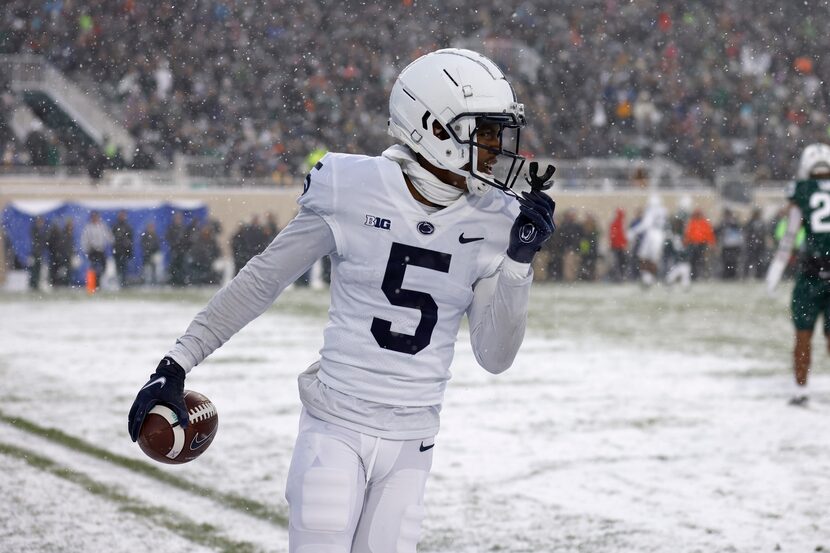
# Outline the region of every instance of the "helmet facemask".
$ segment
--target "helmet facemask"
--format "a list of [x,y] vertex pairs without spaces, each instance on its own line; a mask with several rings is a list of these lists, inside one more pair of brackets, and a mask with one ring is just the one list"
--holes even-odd
[[468,163],[457,172],[468,178],[468,190],[475,194],[482,194],[491,186],[510,194],[515,195],[512,189],[526,159],[519,154],[520,129],[525,122],[514,114],[483,114],[464,114],[456,118],[449,124],[448,129],[454,141],[469,148]]

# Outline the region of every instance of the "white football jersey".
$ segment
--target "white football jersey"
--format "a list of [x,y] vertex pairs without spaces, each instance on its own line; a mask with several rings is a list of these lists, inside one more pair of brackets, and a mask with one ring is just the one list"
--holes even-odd
[[332,258],[330,321],[325,330],[318,379],[329,387],[354,397],[388,405],[413,406],[439,405],[442,401],[460,323],[473,298],[473,284],[497,271],[507,248],[511,226],[518,213],[518,201],[495,190],[481,197],[466,194],[449,206],[430,214],[413,198],[406,185],[399,165],[385,158],[330,153],[309,173],[299,204],[321,216],[331,228],[338,249]]
[[665,239],[665,231],[667,215],[666,210],[659,201],[650,201],[640,221],[630,229],[630,234],[634,237],[640,237],[640,243],[636,252],[637,257],[641,259],[659,263],[662,256]]

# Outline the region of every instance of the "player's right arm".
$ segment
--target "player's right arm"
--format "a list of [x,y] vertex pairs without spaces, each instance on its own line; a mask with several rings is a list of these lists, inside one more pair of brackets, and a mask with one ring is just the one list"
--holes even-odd
[[306,177],[304,190],[299,200],[300,211],[262,253],[250,260],[234,279],[218,292],[192,322],[167,355],[188,372],[247,324],[265,311],[276,299],[283,290],[303,274],[319,259],[336,251],[336,242],[332,225],[337,226],[331,215],[335,192],[333,185],[334,177],[331,156],[327,154]]
[[797,235],[801,227],[802,221],[802,214],[800,208],[794,203],[789,204],[787,227],[785,233],[780,240],[774,257],[768,269],[766,276],[766,283],[768,292],[772,293],[779,283],[789,261],[795,241]]
[[316,260],[335,251],[335,242],[331,229],[321,216],[310,209],[302,208],[297,216],[285,227],[262,253],[250,260],[234,279],[219,291],[195,318],[167,355],[187,371],[199,363],[247,324],[261,314],[274,302],[281,292],[309,269]]
[[188,417],[183,397],[184,380],[188,371],[227,341],[235,333],[266,310],[286,287],[307,271],[317,259],[334,251],[334,238],[326,222],[311,210],[302,209],[299,213],[261,254],[250,260],[231,282],[220,290],[194,319],[185,333],[162,360],[146,384],[139,391],[131,407],[128,417],[128,430],[132,440],[136,441],[145,416],[157,404],[162,403],[174,409],[183,426],[187,426]]
[[128,427],[132,440],[136,440],[145,416],[156,402],[173,406],[185,426],[187,418],[182,393],[186,374],[248,323],[264,312],[286,287],[307,271],[316,260],[337,250],[334,235],[326,219],[331,195],[329,170],[324,173],[319,163],[312,172],[316,181],[315,193],[307,194],[313,177],[308,175],[299,213],[277,236],[263,252],[249,261],[233,280],[220,290],[194,319],[135,398],[128,417]]

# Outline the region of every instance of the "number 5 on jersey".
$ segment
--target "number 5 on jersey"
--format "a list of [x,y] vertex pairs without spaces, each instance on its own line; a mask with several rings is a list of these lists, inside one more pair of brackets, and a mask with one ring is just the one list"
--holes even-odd
[[392,331],[390,321],[376,317],[372,319],[371,332],[380,347],[407,354],[414,355],[428,346],[438,319],[438,305],[429,293],[402,288],[407,266],[412,265],[445,273],[449,272],[451,258],[449,254],[393,242],[381,287],[386,297],[392,305],[420,310],[421,316],[414,335],[405,334]]

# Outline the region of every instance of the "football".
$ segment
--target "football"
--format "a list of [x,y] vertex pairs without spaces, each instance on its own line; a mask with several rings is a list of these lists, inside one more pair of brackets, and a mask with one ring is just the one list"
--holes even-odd
[[155,405],[146,416],[139,433],[138,443],[143,452],[156,461],[169,464],[179,464],[191,461],[200,456],[212,443],[218,428],[218,414],[215,406],[206,396],[191,390],[184,390],[184,397],[189,416],[189,424],[187,428],[182,428],[174,411],[165,405]]

